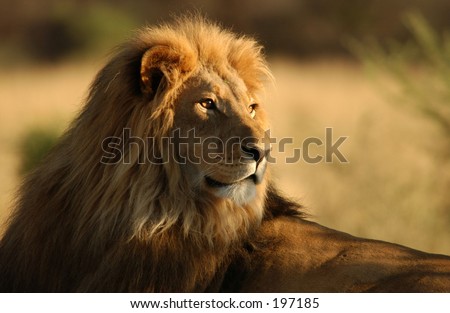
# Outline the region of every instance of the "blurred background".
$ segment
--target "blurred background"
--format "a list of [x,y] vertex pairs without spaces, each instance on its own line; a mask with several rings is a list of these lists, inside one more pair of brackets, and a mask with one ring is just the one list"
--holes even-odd
[[[0,221],[4,222],[11,211],[15,192],[24,174],[35,166],[57,139],[80,109],[91,81],[114,46],[131,36],[136,28],[168,20],[173,15],[196,11],[237,32],[253,36],[263,43],[277,84],[267,92],[267,108],[272,118],[272,134],[278,138],[293,137],[295,142],[282,153],[278,151],[272,173],[279,186],[307,206],[313,220],[330,227],[361,236],[390,241],[431,252],[450,253],[450,0],[282,0],[272,1],[250,0],[192,0],[136,1],[114,0],[0,0],[0,86]],[[317,137],[325,141],[326,127],[332,127],[335,140],[340,136],[349,136],[340,149],[350,163],[342,164],[336,159],[330,163],[308,164],[302,161],[290,165],[283,161],[308,137]],[[325,152],[319,149],[311,154]]]

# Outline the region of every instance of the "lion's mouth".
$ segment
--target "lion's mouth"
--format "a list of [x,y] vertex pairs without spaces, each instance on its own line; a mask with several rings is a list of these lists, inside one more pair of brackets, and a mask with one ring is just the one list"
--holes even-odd
[[218,188],[227,187],[241,182],[245,180],[250,179],[256,184],[257,178],[255,174],[253,174],[243,179],[229,183],[224,183],[216,180],[208,176],[205,176],[205,180],[207,185],[210,187],[214,188]]
[[220,182],[211,178],[212,177],[206,176],[205,175],[205,180],[208,186],[213,187],[211,188],[215,188],[226,187],[231,185],[234,183],[226,183]]

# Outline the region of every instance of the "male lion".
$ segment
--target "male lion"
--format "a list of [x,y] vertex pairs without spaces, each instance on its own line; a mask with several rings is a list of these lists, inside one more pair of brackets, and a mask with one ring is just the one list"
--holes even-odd
[[409,290],[450,291],[450,258],[443,256],[430,255],[391,244],[355,238],[303,220],[299,206],[279,195],[269,182],[266,169],[268,148],[259,141],[268,127],[262,104],[257,98],[264,82],[271,76],[258,44],[249,38],[237,36],[199,18],[183,18],[170,25],[144,29],[135,39],[125,44],[99,73],[92,86],[84,109],[45,161],[27,177],[21,189],[16,209],[0,245],[0,291],[72,292],[76,291],[155,292],[234,291],[392,291]]

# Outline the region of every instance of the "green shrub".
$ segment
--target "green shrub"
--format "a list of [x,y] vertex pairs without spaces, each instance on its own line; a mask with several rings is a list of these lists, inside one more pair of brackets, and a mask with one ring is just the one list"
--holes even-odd
[[47,155],[50,150],[55,144],[59,136],[59,132],[53,128],[49,128],[33,127],[26,132],[20,140],[19,145],[19,154],[21,159],[20,172],[21,174],[25,174],[30,171]]
[[395,85],[397,90],[396,95],[398,99],[395,103],[405,104],[410,108],[428,118],[441,127],[446,138],[450,135],[450,38],[449,33],[437,34],[420,13],[407,13],[404,19],[405,25],[411,33],[413,40],[404,44],[392,41],[384,47],[375,40],[364,44],[354,41],[350,42],[350,47],[371,72],[373,74],[386,76],[383,80]]
[[18,36],[18,43],[24,52],[31,60],[49,62],[61,61],[66,58],[86,54],[99,53],[103,54],[130,35],[131,30],[137,27],[138,23],[130,14],[117,7],[104,4],[80,5],[69,2],[62,2],[53,6],[46,12],[33,18]]
[[[364,64],[370,73],[380,85],[379,90],[390,97],[389,102],[398,106],[407,111],[412,112],[426,120],[430,121],[440,129],[440,135],[429,138],[431,145],[422,148],[430,156],[433,163],[432,168],[428,174],[429,180],[425,185],[429,193],[430,201],[421,210],[429,212],[434,210],[446,223],[450,225],[450,199],[448,192],[450,185],[450,135],[450,37],[448,33],[438,34],[420,14],[415,12],[405,15],[404,21],[405,25],[412,35],[413,40],[403,44],[393,40],[387,45],[383,46],[378,42],[374,41],[364,44],[354,41],[350,43],[350,47]],[[425,182],[413,181],[413,184],[419,186]],[[406,193],[405,197],[412,198],[414,193]],[[433,206],[432,201],[436,202]]]

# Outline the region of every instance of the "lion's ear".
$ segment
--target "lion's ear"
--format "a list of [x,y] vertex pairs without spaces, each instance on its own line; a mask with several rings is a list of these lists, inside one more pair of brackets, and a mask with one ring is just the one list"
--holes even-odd
[[187,56],[179,52],[168,46],[155,46],[146,51],[143,56],[141,62],[141,68],[140,72],[141,76],[141,89],[143,93],[151,96],[155,95],[164,78],[169,85],[173,85],[182,78],[182,75],[191,70],[192,64]]

